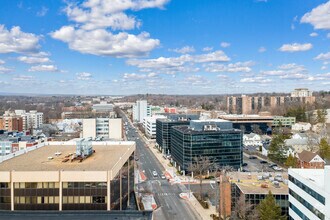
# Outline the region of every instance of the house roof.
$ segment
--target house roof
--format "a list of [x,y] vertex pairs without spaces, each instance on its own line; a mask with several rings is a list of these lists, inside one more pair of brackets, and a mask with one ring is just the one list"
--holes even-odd
[[302,152],[297,154],[298,158],[302,161],[307,162],[309,162],[319,154],[315,153],[314,153],[310,151],[303,150]]

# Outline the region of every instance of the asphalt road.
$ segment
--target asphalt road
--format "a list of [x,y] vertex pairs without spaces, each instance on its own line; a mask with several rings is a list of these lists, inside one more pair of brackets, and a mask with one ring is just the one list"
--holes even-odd
[[[138,159],[137,164],[140,170],[143,170],[147,178],[147,180],[142,183],[138,184],[141,189],[141,187],[145,190],[153,193],[156,202],[158,207],[154,212],[154,219],[174,220],[177,219],[183,220],[200,219],[200,216],[191,208],[187,202],[179,197],[180,192],[187,192],[185,186],[176,184],[172,185],[166,180],[160,178],[162,174],[163,174],[164,170],[161,164],[153,154],[134,127],[129,123],[126,115],[122,115],[124,122],[128,122],[127,123],[126,129],[127,133],[126,135],[128,140],[132,141],[136,141],[136,156]],[[152,173],[154,170],[158,173],[158,177],[154,177]]]

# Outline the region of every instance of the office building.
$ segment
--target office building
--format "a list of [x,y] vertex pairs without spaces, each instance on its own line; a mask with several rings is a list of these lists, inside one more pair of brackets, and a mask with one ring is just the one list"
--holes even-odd
[[195,114],[166,114],[168,115],[164,115],[168,118],[161,119],[157,119],[156,122],[156,147],[158,147],[160,151],[164,153],[165,154],[170,154],[171,152],[171,127],[181,125],[189,125],[190,121],[191,120],[195,120],[199,119],[199,116]]
[[4,140],[0,140],[0,156],[4,156],[9,154],[12,153],[12,142],[10,141]]
[[330,220],[330,189],[329,185],[330,179],[330,166],[325,166],[325,169],[289,169],[288,174],[289,172],[289,219],[300,220],[310,219],[311,220],[315,220],[319,219],[324,220]]
[[288,194],[289,189],[287,184],[288,180],[288,176],[287,173],[253,173],[235,172],[228,175],[230,177],[232,186],[231,189],[231,203],[232,211],[234,211],[239,200],[242,196],[246,202],[248,202],[255,207],[268,195],[270,190],[277,204],[281,207],[282,215],[288,216],[288,206],[289,208],[288,199],[289,195]]
[[134,122],[143,123],[143,118],[151,116],[151,108],[148,104],[146,100],[138,100],[133,106],[133,120]]
[[82,140],[77,142],[48,142],[27,152],[16,152],[15,155],[0,163],[0,210],[84,210],[125,210],[132,195],[134,188],[134,160],[135,142],[90,142]]
[[269,116],[255,115],[256,114],[250,115],[241,115],[231,114],[229,115],[220,115],[219,118],[222,119],[231,121],[233,124],[233,128],[242,130],[245,133],[257,132],[256,129],[260,129],[263,133],[266,133],[268,128],[272,127],[273,121],[273,116]]
[[89,119],[83,119],[83,125],[82,138],[86,138],[90,137],[94,139],[103,137],[102,138],[118,140],[122,140],[123,136],[123,130],[122,119],[120,118],[114,118],[116,119],[108,118],[93,118]]
[[212,120],[192,120],[189,125],[175,126],[171,128],[171,155],[174,161],[175,165],[178,169],[187,171],[190,165],[195,162],[194,158],[201,156],[208,157],[210,161],[219,167],[230,166],[236,169],[241,167],[243,159],[242,146],[242,137],[243,135],[241,131],[233,128],[231,122],[229,121],[218,119]]
[[156,136],[156,119],[163,119],[167,117],[163,115],[155,115],[150,117],[145,117],[143,120],[143,124],[145,131],[146,136],[150,138],[155,138]]
[[113,104],[109,104],[106,102],[102,102],[99,104],[94,104],[92,107],[93,111],[100,112],[109,112],[113,111],[114,104],[113,106]]

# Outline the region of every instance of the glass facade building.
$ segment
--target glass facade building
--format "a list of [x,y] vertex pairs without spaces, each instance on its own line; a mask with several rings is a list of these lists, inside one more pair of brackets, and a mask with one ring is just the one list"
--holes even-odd
[[165,154],[171,154],[171,128],[174,126],[185,125],[189,125],[190,121],[190,120],[194,120],[199,118],[199,116],[194,114],[166,114],[167,118],[165,119],[157,119],[156,122],[156,142],[158,146],[159,149]]
[[194,158],[201,156],[207,156],[211,162],[221,167],[224,166],[230,166],[235,169],[239,169],[241,166],[243,161],[242,146],[242,133],[240,130],[232,129],[222,129],[218,128],[215,130],[197,130],[189,126],[175,126],[171,128],[171,154],[176,166],[182,170],[188,170],[188,167],[194,162]]

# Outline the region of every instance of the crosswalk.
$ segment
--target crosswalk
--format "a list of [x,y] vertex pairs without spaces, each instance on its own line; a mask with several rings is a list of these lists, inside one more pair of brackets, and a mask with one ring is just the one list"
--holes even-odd
[[174,193],[155,193],[159,196],[173,196],[177,194]]

